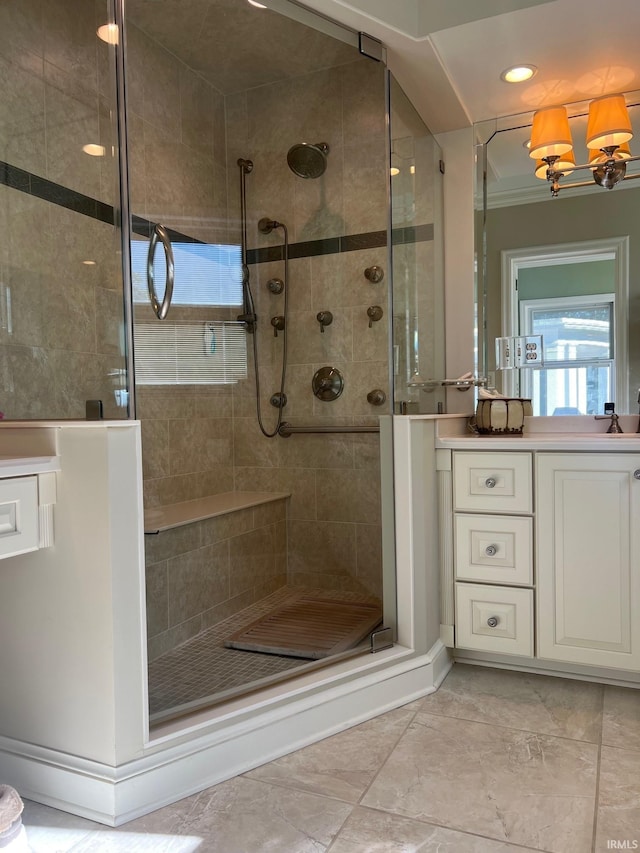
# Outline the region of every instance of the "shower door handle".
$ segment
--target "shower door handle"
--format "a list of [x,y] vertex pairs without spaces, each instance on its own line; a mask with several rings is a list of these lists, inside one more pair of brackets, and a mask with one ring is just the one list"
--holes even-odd
[[[174,259],[171,242],[167,231],[163,225],[156,224],[152,233],[149,248],[147,262],[147,279],[149,295],[152,308],[158,319],[162,320],[166,318],[172,299],[174,283]],[[158,299],[155,287],[153,264],[156,247],[160,240],[164,248],[166,267],[166,280],[164,297],[161,304]]]

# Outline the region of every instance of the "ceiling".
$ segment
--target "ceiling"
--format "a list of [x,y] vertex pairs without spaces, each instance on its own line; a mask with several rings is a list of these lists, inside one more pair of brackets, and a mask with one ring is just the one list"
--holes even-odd
[[[640,89],[640,53],[637,46],[640,29],[640,3],[636,0],[615,0],[615,19],[607,21],[605,8],[594,0],[393,0],[301,0],[302,4],[382,40],[388,48],[390,66],[434,133],[446,132],[486,119],[534,110],[543,105],[572,102],[614,92]],[[537,65],[538,73],[530,82],[515,85],[502,82],[500,72],[517,62]]]
[[[570,114],[585,112],[592,97],[618,92],[633,93],[633,103],[640,87],[640,52],[637,45],[640,28],[640,2],[636,0],[616,0],[610,20],[603,5],[592,0],[393,0],[298,0],[304,5],[382,40],[388,47],[388,64],[434,134],[456,130],[480,122],[518,116],[513,122],[497,121],[495,127],[528,124],[535,109],[547,105],[576,103]],[[531,162],[522,146],[529,136],[527,128],[510,135],[499,135],[489,144],[489,165],[493,180],[507,196],[540,184],[532,175]],[[539,71],[529,82],[508,85],[499,78],[502,70],[519,63],[535,64]],[[584,120],[575,119],[576,158],[587,152],[577,140],[584,138]],[[491,133],[487,126],[485,140]]]
[[[242,0],[126,0],[129,19],[185,61],[225,94],[353,60],[353,32],[363,31],[385,43],[389,67],[433,133],[440,134],[501,117],[519,115],[516,124],[526,124],[534,110],[547,104],[582,102],[574,111],[583,112],[589,99],[602,94],[640,90],[640,53],[636,42],[640,27],[640,0],[616,0],[611,20],[607,22],[605,8],[594,0],[292,0],[261,0],[272,9],[258,10]],[[533,183],[531,165],[521,146],[528,133],[521,130],[522,140],[490,144],[489,155],[494,178],[510,190],[520,181]],[[524,84],[507,84],[499,78],[505,68],[518,63],[536,64],[538,73]],[[343,30],[328,22],[325,34],[303,26],[309,9],[343,26]],[[328,35],[346,36],[351,46]]]

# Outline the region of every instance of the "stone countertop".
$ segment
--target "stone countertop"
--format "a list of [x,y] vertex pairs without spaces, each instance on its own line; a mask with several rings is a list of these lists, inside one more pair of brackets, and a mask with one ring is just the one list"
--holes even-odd
[[634,452],[640,453],[640,434],[633,433],[617,434],[587,433],[526,433],[520,436],[499,437],[475,435],[471,434],[466,435],[444,436],[436,438],[436,448],[446,448],[459,450],[514,451],[563,451]]

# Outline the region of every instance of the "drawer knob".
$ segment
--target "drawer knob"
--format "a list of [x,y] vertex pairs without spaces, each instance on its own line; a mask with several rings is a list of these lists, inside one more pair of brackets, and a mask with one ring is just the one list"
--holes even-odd
[[495,616],[492,616],[487,619],[487,625],[492,628],[496,627],[498,624],[499,619]]
[[485,486],[490,489],[495,487],[496,483],[496,479],[494,477],[490,477],[485,480]]
[[634,478],[640,480],[640,469],[636,469],[633,474]]
[[498,550],[497,546],[492,544],[488,546],[487,546],[485,550],[485,554],[490,557],[495,556]]

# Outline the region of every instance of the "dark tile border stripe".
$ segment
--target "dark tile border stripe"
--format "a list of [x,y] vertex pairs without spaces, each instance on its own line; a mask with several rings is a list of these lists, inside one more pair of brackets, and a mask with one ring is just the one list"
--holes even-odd
[[0,183],[70,210],[109,224],[114,224],[115,212],[113,206],[11,165],[0,160]]
[[[0,160],[0,184],[7,186],[78,213],[109,224],[116,224],[116,212],[113,206],[87,196],[7,163]],[[387,231],[373,231],[358,234],[294,243],[289,246],[289,258],[296,259],[368,249],[387,247]],[[433,240],[434,228],[432,224],[394,229],[392,233],[392,245],[408,244]],[[247,261],[250,265],[282,260],[284,256],[284,245],[277,245],[268,247],[251,249],[247,251]],[[149,239],[154,226],[152,222],[136,215],[132,217],[132,229],[135,234]],[[175,242],[188,243],[203,243],[198,239],[168,228],[170,239]]]

